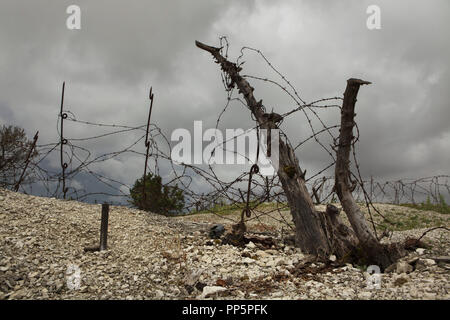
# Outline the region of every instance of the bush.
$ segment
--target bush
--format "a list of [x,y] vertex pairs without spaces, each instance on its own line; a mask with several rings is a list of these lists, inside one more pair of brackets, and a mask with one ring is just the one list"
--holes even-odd
[[161,177],[157,175],[153,175],[152,173],[148,173],[145,180],[145,190],[146,198],[144,201],[143,192],[143,178],[138,179],[130,191],[131,201],[129,201],[132,205],[142,210],[148,211],[160,214],[170,215],[179,213],[184,207],[184,198],[183,191],[176,184],[175,186],[163,185]]
[[[3,125],[0,129],[0,187],[8,188],[12,189],[19,179],[25,165],[26,160],[33,143],[33,141],[27,139],[24,129],[14,126],[7,126]],[[35,151],[30,155],[30,159],[36,157],[38,153]]]

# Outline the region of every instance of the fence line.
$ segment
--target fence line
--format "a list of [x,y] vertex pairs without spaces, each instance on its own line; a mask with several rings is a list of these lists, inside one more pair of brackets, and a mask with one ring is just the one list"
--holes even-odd
[[[145,157],[143,175],[144,186],[147,172],[159,174],[159,167],[162,162],[168,163],[172,176],[165,185],[178,185],[183,191],[186,201],[184,213],[204,210],[231,220],[236,219],[221,215],[221,205],[245,212],[247,221],[258,220],[266,216],[290,226],[282,212],[288,210],[281,184],[277,176],[264,177],[252,166],[248,172],[243,172],[231,181],[219,177],[214,165],[209,164],[204,167],[185,164],[174,164],[171,160],[171,147],[170,142],[157,125],[150,123],[154,97],[151,87],[149,95],[150,103],[146,125],[133,126],[77,120],[73,112],[64,109],[65,82],[63,82],[59,117],[60,123],[59,134],[60,138],[59,142],[33,146],[39,155],[25,166],[27,180],[19,184],[23,191],[32,193],[33,187],[39,186],[45,190],[47,196],[60,197],[84,201],[93,196],[113,197],[125,200],[129,198],[131,188],[128,184],[101,174],[91,167],[126,154]],[[313,198],[317,204],[335,201],[334,186],[334,177],[326,175],[327,171],[335,165],[335,149],[338,139],[337,132],[340,124],[326,124],[318,113],[341,107],[337,103],[342,97],[323,98],[307,103],[289,81],[268,60],[259,50],[244,47],[235,63],[241,67],[245,50],[258,54],[274,73],[280,77],[281,81],[250,75],[245,77],[275,86],[283,91],[296,104],[291,110],[280,115],[280,124],[284,119],[297,115],[304,115],[311,134],[295,144],[294,150],[301,148],[307,142],[312,140],[323,149],[330,158],[330,163],[311,174],[305,175],[305,180]],[[386,202],[398,204],[405,202],[415,203],[429,199],[437,204],[444,191],[450,195],[449,175],[443,175],[414,179],[403,179],[383,182],[372,179],[362,180],[355,145],[358,141],[359,129],[352,147],[356,172],[352,173],[351,179],[354,183],[354,194],[357,201],[366,203],[368,209],[373,208],[373,202]],[[74,143],[98,139],[114,135],[136,133],[143,133],[138,139],[121,150],[97,155],[92,160],[92,153],[87,149]],[[106,128],[112,128],[116,131],[89,137],[68,139],[64,137],[64,120],[84,125]],[[73,186],[66,187],[66,180],[73,181],[80,173],[102,184],[108,191],[93,191],[77,188]],[[234,86],[226,74],[221,74],[226,94],[225,106],[217,118],[216,129],[220,124],[221,118],[232,102],[244,103],[236,94]],[[60,158],[61,172],[56,172],[44,167],[44,163],[60,146]],[[194,179],[196,184],[201,184],[208,187],[209,191],[205,192],[194,191]],[[280,128],[280,138],[287,144],[292,145],[285,132]],[[275,209],[262,209],[261,205],[270,202],[276,205]],[[228,52],[228,43],[223,36],[220,40],[223,45],[221,50]],[[137,144],[144,140],[145,152],[136,151]],[[154,168],[149,168],[149,151],[151,147]],[[315,128],[314,123],[318,123],[319,128]],[[246,195],[241,192],[245,187]],[[146,201],[146,192],[142,196]],[[254,127],[259,130],[259,124]],[[111,205],[115,202],[108,200]]]

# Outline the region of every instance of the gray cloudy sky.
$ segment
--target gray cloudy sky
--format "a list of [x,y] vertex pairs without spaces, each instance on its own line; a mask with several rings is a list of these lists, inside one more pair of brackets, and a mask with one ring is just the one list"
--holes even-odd
[[[102,1],[2,0],[0,4],[0,124],[14,124],[25,128],[30,137],[39,129],[41,143],[57,142],[56,124],[62,81],[66,81],[66,106],[78,119],[96,122],[138,125],[145,123],[148,109],[148,89],[151,84],[155,93],[153,120],[168,136],[176,128],[192,129],[194,120],[204,120],[203,128],[212,128],[226,101],[218,67],[207,53],[195,48],[195,40],[218,46],[218,36],[226,35],[231,45],[229,55],[235,61],[242,46],[257,48],[288,78],[306,102],[326,97],[342,96],[348,78],[355,77],[374,82],[361,88],[357,105],[357,120],[361,134],[358,155],[363,175],[372,175],[380,179],[410,178],[449,173],[450,153],[450,75],[449,71],[450,43],[450,4],[449,0],[417,1],[363,1],[357,0],[335,1]],[[143,158],[130,156],[93,167],[101,173],[130,184],[142,173]],[[258,99],[263,99],[268,110],[282,113],[294,108],[293,102],[277,88],[250,80]],[[296,152],[302,164],[311,172],[330,162],[328,155],[316,144],[310,143]],[[120,150],[137,139],[141,133],[133,134],[82,144],[96,154]],[[220,128],[249,128],[253,126],[248,111],[238,103],[233,103],[223,118]],[[283,127],[293,144],[310,135],[305,118],[299,114],[285,121]],[[245,51],[243,73],[275,78],[274,74],[257,54]],[[67,30],[66,25],[66,9],[71,3],[81,7],[81,30]],[[65,129],[68,138],[82,138],[99,133],[98,129],[70,123]],[[381,8],[381,30],[368,30],[366,8],[374,3]],[[329,124],[338,123],[340,114],[334,110],[319,113]],[[236,176],[241,170],[225,169],[230,176]]]

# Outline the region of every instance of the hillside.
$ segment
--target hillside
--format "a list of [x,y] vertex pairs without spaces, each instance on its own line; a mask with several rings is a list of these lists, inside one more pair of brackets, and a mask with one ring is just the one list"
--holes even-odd
[[[309,258],[296,249],[284,243],[279,233],[273,233],[274,245],[270,249],[252,241],[244,248],[220,244],[220,241],[208,239],[208,230],[215,223],[223,223],[228,230],[232,222],[225,216],[221,218],[211,214],[200,214],[183,217],[171,218],[114,205],[110,209],[108,243],[108,250],[100,252],[84,252],[84,248],[98,243],[99,235],[101,206],[76,202],[31,196],[0,189],[0,299],[198,299],[209,298],[232,299],[450,299],[450,273],[448,264],[434,257],[449,255],[449,234],[439,229],[428,233],[423,239],[430,249],[419,249],[403,259],[392,273],[382,274],[381,289],[367,289],[367,274],[363,266],[340,266],[317,263],[306,267],[301,264]],[[412,209],[380,204],[400,221],[410,221],[412,216],[420,222],[400,224],[391,239],[395,241],[411,236],[419,237],[426,228],[436,223],[449,226],[448,216],[431,212],[416,212]],[[249,230],[255,232],[280,229],[269,220],[250,223]],[[236,213],[232,212],[227,217],[236,220]],[[77,271],[80,275],[79,287],[77,281]]]

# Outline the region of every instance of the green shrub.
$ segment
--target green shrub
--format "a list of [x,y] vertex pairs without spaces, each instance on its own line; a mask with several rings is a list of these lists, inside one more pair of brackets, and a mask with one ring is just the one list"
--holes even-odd
[[136,180],[134,185],[130,191],[131,201],[128,202],[139,209],[165,215],[171,215],[180,213],[184,207],[185,202],[183,192],[177,185],[171,186],[162,184],[162,180],[160,176],[148,173],[145,180],[145,192],[146,196],[144,201],[143,192],[143,185],[144,179],[142,178]]
[[[0,187],[4,188],[13,189],[18,181],[25,165],[28,155],[33,144],[33,141],[28,139],[24,130],[20,127],[9,125],[3,125],[0,129]],[[35,149],[30,155],[30,160],[34,158],[39,154]],[[25,180],[22,185],[26,183]]]

